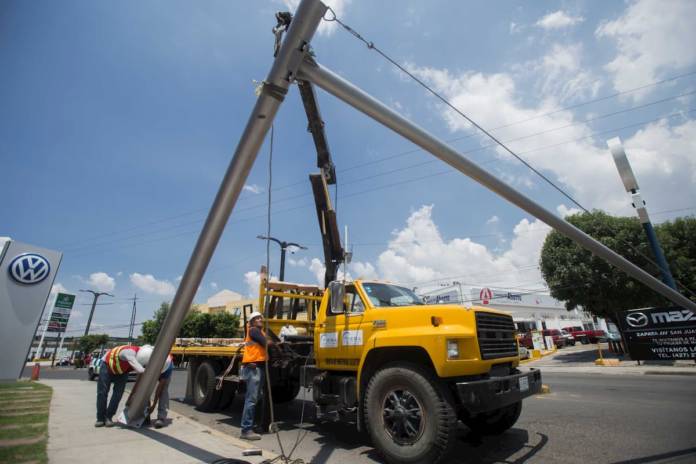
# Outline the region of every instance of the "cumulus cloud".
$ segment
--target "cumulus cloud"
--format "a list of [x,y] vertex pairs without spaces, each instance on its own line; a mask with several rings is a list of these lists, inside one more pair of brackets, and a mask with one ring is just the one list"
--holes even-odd
[[493,215],[495,216],[490,217],[486,222],[487,225],[491,225],[499,223],[500,221],[499,217],[497,215]]
[[158,280],[151,274],[132,273],[130,276],[131,283],[139,289],[149,293],[165,296],[170,296],[174,294],[176,290],[175,286],[167,280]]
[[256,184],[247,184],[243,186],[243,191],[247,191],[253,194],[259,194],[263,192],[263,188]]
[[[344,17],[346,7],[350,4],[352,0],[326,0],[322,3],[332,8],[339,19],[343,19]],[[329,36],[334,33],[337,25],[336,21],[332,22],[322,21],[318,28],[318,33],[321,35]],[[294,13],[300,2],[300,0],[283,0],[283,2],[290,11]],[[327,12],[327,17],[331,16],[331,12]]]
[[[638,87],[661,77],[665,71],[683,69],[696,64],[696,54],[692,51],[696,40],[696,29],[693,22],[696,17],[696,2],[689,0],[674,0],[667,3],[659,0],[640,0],[630,4],[621,17],[615,20],[603,23],[596,29],[596,37],[611,39],[616,44],[616,56],[605,67],[613,76],[614,87],[619,91],[623,91]],[[642,98],[650,89],[630,93],[635,98]]]
[[536,26],[546,30],[553,30],[566,28],[575,25],[584,21],[584,18],[577,16],[573,16],[561,10],[547,14],[536,22]]
[[540,59],[529,63],[532,72],[539,76],[536,85],[536,91],[540,94],[550,96],[560,102],[566,102],[595,97],[601,85],[601,80],[582,65],[583,55],[583,47],[581,43],[573,43],[569,44],[553,44],[549,51]]
[[[557,99],[548,99],[531,105],[520,102],[513,76],[505,73],[489,74],[470,72],[455,74],[446,69],[411,67],[412,71],[432,85],[457,107],[463,109],[484,127],[509,126],[495,134],[535,167],[548,175],[567,190],[588,209],[599,208],[614,214],[633,214],[604,140],[596,140],[589,125],[576,119],[572,111],[561,109]],[[652,186],[650,200],[657,210],[669,210],[674,198],[696,198],[696,184],[692,181],[696,176],[693,159],[694,120],[686,120],[672,127],[666,120],[650,125],[626,139],[625,144],[634,154],[628,155],[644,192]],[[468,122],[452,111],[443,107],[440,114],[453,132],[469,132],[471,128]],[[514,158],[498,147],[494,153],[502,161],[515,162]],[[677,195],[673,194],[678,188],[683,191]],[[663,144],[662,149],[658,149],[659,142]],[[485,144],[491,143],[482,139]]]
[[211,281],[210,286],[213,290],[216,290],[218,288],[218,284],[216,282],[212,282]]
[[98,272],[90,274],[87,280],[82,279],[84,283],[88,285],[90,288],[100,292],[109,292],[113,291],[116,285],[115,279],[104,272]]
[[305,267],[309,264],[306,258],[297,259],[289,258],[288,257],[288,261],[291,266],[296,267]]
[[[261,281],[261,274],[256,271],[249,271],[244,274],[244,280],[247,286],[248,296],[252,298],[258,297],[259,293],[259,289]],[[278,280],[277,276],[271,275],[269,280],[272,282]]]
[[542,244],[549,230],[548,226],[537,220],[531,221],[524,219],[515,226],[509,248],[500,254],[493,253],[485,245],[475,242],[468,238],[443,239],[432,217],[433,205],[425,205],[410,215],[404,228],[393,232],[393,237],[385,251],[380,254],[377,261],[379,274],[382,278],[398,282],[418,284],[454,277],[464,276],[469,284],[482,284],[504,286],[514,286],[522,283],[541,282],[541,278],[537,265]]

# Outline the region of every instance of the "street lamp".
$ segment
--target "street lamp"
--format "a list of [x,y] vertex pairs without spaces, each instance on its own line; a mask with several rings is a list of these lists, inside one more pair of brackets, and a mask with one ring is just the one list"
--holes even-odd
[[[302,250],[306,250],[307,248],[296,243],[291,242],[281,241],[273,237],[269,237],[261,235],[258,235],[257,238],[263,240],[268,240],[273,241],[279,245],[281,249],[280,271],[279,276],[279,280],[284,282],[285,260],[286,254],[286,250],[290,247],[294,247]],[[291,253],[295,253],[292,250]]]
[[640,194],[637,180],[633,172],[619,137],[615,137],[607,141],[607,143],[626,191],[630,193],[632,198],[632,206],[636,209],[638,216],[647,236],[649,244],[660,268],[663,280],[665,284],[676,290],[676,285],[666,260],[647,212],[646,204]]
[[87,336],[90,328],[97,301],[100,296],[104,295],[113,297],[115,296],[111,294],[106,292],[96,292],[92,290],[88,290],[80,289],[79,292],[91,293],[93,296],[93,300],[86,328],[83,336]]

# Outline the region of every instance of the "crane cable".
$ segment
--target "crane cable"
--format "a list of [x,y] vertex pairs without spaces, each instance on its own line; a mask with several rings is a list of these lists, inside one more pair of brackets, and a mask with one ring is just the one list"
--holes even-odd
[[[584,212],[590,215],[590,211],[586,208],[560,187],[516,153],[504,143],[460,110],[444,97],[383,51],[371,41],[369,41],[354,29],[340,20],[333,9],[329,6],[326,11],[330,13],[330,17],[324,16],[323,20],[329,22],[336,22],[345,30],[360,41],[366,45],[368,49],[373,50],[425,89],[443,103],[492,140],[499,146],[522,163]],[[662,270],[661,266],[630,243],[623,242],[637,254],[642,257],[659,270]],[[693,296],[696,296],[696,293],[677,279],[674,280],[677,284]]]

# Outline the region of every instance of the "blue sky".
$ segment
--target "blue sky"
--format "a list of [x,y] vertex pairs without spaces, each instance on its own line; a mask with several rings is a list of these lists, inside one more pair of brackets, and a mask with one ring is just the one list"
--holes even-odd
[[[254,102],[254,82],[264,79],[272,60],[274,12],[288,8],[284,2],[165,1],[119,2],[5,2],[0,7],[0,156],[3,171],[0,235],[65,252],[56,284],[71,292],[85,287],[110,291],[117,296],[95,313],[96,328],[122,334],[130,316],[128,297],[139,294],[139,321],[149,317],[160,302],[170,299]],[[496,134],[586,207],[627,215],[632,213],[604,141],[619,135],[623,140],[655,223],[696,212],[696,123],[693,112],[696,77],[696,33],[689,23],[696,13],[696,5],[690,1],[570,2],[343,2],[333,2],[339,17],[436,89],[468,115]],[[318,93],[339,181],[337,206],[340,226],[349,225],[354,254],[350,275],[386,278],[421,287],[456,280],[469,284],[543,290],[537,264],[547,227],[325,93]],[[445,140],[546,207],[565,215],[574,205],[498,149],[410,80],[335,24],[323,24],[313,43],[318,60]],[[316,170],[314,150],[297,90],[292,88],[275,123],[272,235],[310,248],[289,257],[287,280],[316,282],[323,257],[307,174]],[[254,237],[264,232],[269,150],[265,145],[195,299],[200,303],[224,288],[247,294],[265,257],[265,244]],[[84,328],[88,299],[81,294],[69,330]],[[278,269],[278,249],[273,246],[270,268]]]

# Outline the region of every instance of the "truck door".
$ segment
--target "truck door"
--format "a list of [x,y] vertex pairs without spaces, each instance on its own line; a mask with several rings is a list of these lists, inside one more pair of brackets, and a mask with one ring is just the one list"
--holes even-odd
[[366,306],[355,285],[351,284],[345,286],[345,296],[336,308],[332,306],[330,297],[325,300],[327,304],[320,309],[325,312],[317,323],[315,341],[315,352],[318,368],[323,369],[357,371],[358,366],[365,344],[370,337],[372,329],[372,322],[366,320],[370,317],[366,312]]

